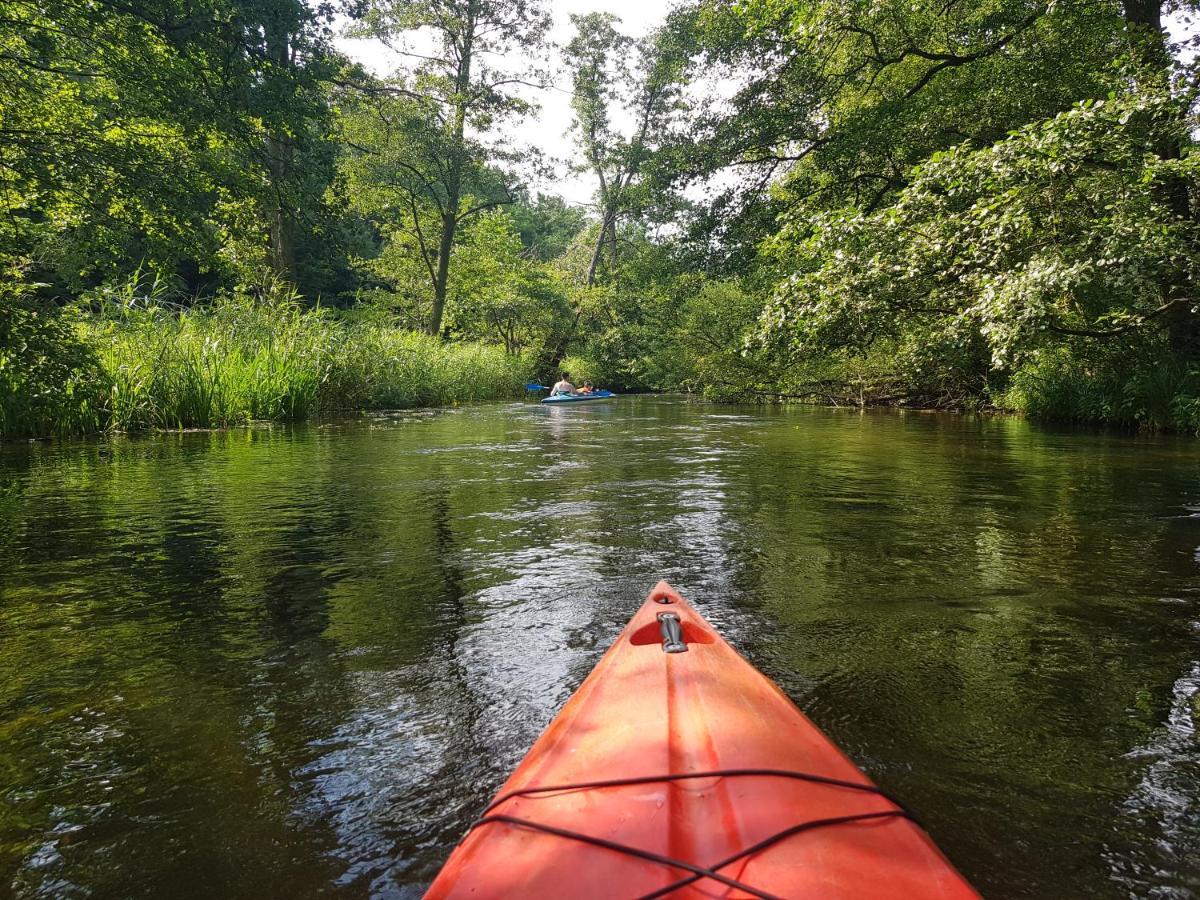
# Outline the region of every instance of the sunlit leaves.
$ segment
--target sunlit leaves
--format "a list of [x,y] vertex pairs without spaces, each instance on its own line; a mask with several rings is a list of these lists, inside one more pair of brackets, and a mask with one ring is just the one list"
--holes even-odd
[[1192,219],[1179,217],[1165,200],[1161,185],[1169,178],[1195,184],[1200,171],[1193,159],[1165,160],[1153,151],[1183,121],[1178,102],[1164,91],[1130,90],[1106,102],[1082,103],[1056,117],[1015,130],[1009,137],[981,150],[965,144],[934,156],[917,168],[893,204],[877,211],[841,210],[788,220],[773,243],[774,253],[792,258],[798,271],[782,285],[763,322],[766,333],[796,347],[859,346],[914,325],[987,341],[995,366],[1005,366],[1022,352],[1069,333],[1115,333],[1151,322],[1170,298],[1164,294],[1165,274],[1195,278],[1200,231]]
[[[139,0],[135,3],[3,0],[0,11],[6,25],[0,32],[0,196],[9,215],[0,216],[0,253],[32,259],[55,282],[50,289],[74,291],[145,264],[167,272],[188,271],[195,282],[221,266],[228,239],[251,245],[264,242],[263,209],[283,202],[294,219],[317,220],[329,164],[322,162],[321,137],[314,125],[326,112],[321,82],[341,65],[329,50],[321,11],[298,0],[199,0]],[[258,216],[236,224],[222,218],[221,206],[249,199],[260,207]],[[286,173],[275,171],[265,141],[273,134],[296,165]]]

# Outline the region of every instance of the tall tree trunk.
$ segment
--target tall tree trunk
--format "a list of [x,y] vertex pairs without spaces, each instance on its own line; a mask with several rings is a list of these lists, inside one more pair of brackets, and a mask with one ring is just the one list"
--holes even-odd
[[609,228],[610,266],[610,277],[616,278],[618,262],[618,247],[616,221],[616,214],[610,219]]
[[471,86],[471,72],[475,29],[478,12],[478,3],[473,0],[468,5],[467,23],[463,32],[455,86],[456,90],[451,128],[451,157],[449,164],[446,204],[442,211],[442,227],[439,241],[438,262],[434,283],[434,296],[428,332],[435,336],[440,333],[447,295],[451,257],[457,228],[462,189],[462,178],[465,165],[465,124]]
[[615,209],[606,203],[602,216],[600,226],[590,259],[585,281],[587,288],[595,285],[599,264],[612,222],[615,218]]
[[[271,131],[266,138],[265,146],[272,193],[269,214],[269,257],[272,269],[276,276],[289,282],[295,282],[295,257],[292,218],[287,199],[287,183],[291,173],[294,148],[288,138],[277,131]],[[289,72],[292,64],[291,53],[291,37],[285,24],[279,20],[268,23],[266,29],[267,53],[280,72]]]
[[443,213],[436,272],[434,283],[434,296],[428,333],[435,336],[439,333],[444,313],[447,294],[450,263],[457,223],[456,217],[458,202],[457,191],[452,191],[451,195],[453,202],[453,206],[448,205],[447,211]]
[[295,258],[291,218],[286,199],[286,182],[291,168],[292,148],[286,141],[273,134],[267,137],[266,145],[272,190],[270,217],[269,256],[272,270],[279,278],[292,282],[295,277]]
[[[1166,78],[1170,76],[1173,63],[1162,21],[1162,0],[1123,0],[1124,17],[1131,27],[1134,39],[1141,45],[1135,50],[1138,59],[1144,66]],[[1172,354],[1180,362],[1186,364],[1200,361],[1200,319],[1190,302],[1181,302],[1166,313],[1165,320]],[[1179,220],[1193,217],[1188,181],[1184,177],[1173,176],[1162,180],[1159,197]],[[1194,286],[1185,271],[1169,270],[1160,274],[1160,287],[1165,301],[1195,297]],[[1180,136],[1165,135],[1153,149],[1162,160],[1181,159],[1183,149]],[[1179,123],[1178,135],[1187,134],[1186,123]]]

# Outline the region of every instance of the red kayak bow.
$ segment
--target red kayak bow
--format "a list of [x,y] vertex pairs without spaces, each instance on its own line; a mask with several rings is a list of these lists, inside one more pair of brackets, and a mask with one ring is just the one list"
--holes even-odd
[[747,662],[666,582],[659,583],[606,654],[536,743],[454,852],[428,891],[427,898],[576,897],[583,898],[654,897],[973,898],[978,896],[901,806],[880,790],[767,679]]

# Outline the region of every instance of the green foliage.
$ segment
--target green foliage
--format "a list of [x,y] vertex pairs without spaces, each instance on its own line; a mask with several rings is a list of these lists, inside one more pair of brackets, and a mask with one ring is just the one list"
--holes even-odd
[[534,200],[521,200],[509,207],[509,212],[520,235],[522,243],[529,255],[542,262],[549,262],[563,255],[577,235],[587,227],[588,218],[584,210],[556,196],[539,193]]
[[430,336],[398,328],[386,316],[361,314],[335,316],[321,310],[304,310],[286,286],[274,285],[257,294],[222,295],[206,306],[184,311],[153,294],[126,293],[126,303],[110,294],[97,314],[84,316],[45,309],[9,291],[0,300],[0,436],[222,427],[261,420],[291,421],[337,410],[400,408],[519,397],[530,374],[527,359],[481,342],[448,344]]
[[33,299],[30,288],[13,277],[0,278],[0,436],[37,436],[96,430],[102,421],[101,402],[103,381],[99,365],[92,348],[78,336],[76,315]]
[[293,420],[306,418],[318,405],[318,392],[329,363],[330,328],[319,313],[303,313],[285,288],[277,288],[261,299],[244,294],[218,297],[211,305],[183,314],[153,302],[107,309],[104,317],[92,321],[89,336],[97,349],[110,383],[107,427],[126,432],[154,428],[221,427],[259,419]]
[[[1102,73],[1113,59],[1128,51],[1129,42],[1118,4],[1046,4],[1024,0],[996,0],[966,4],[937,4],[891,0],[870,3],[827,0],[751,0],[736,4],[701,0],[689,15],[679,14],[676,28],[701,46],[700,65],[737,78],[743,85],[732,100],[732,114],[715,101],[689,138],[702,137],[684,157],[692,165],[711,172],[732,160],[765,173],[784,173],[785,204],[830,209],[850,204],[864,209],[880,204],[906,182],[909,169],[935,152],[966,141],[979,148],[1003,137],[1009,129],[1053,115],[1075,101],[1107,92]],[[739,183],[732,191],[746,194],[747,186]]]
[[753,327],[761,310],[761,299],[734,282],[713,281],[696,283],[695,288],[683,291],[669,326],[658,347],[646,356],[644,366],[646,380],[653,384],[704,393],[715,398],[747,397],[777,385],[778,367],[772,366],[762,355],[746,347],[746,336]]
[[460,273],[454,281],[447,317],[452,331],[467,337],[501,342],[507,351],[515,354],[526,348],[541,346],[551,335],[565,330],[571,318],[567,288],[562,277],[551,266],[528,259],[510,214],[498,210],[483,214],[472,223],[456,253]]
[[[0,257],[34,260],[47,292],[73,294],[142,266],[179,278],[190,291],[205,291],[234,280],[266,259],[268,242],[283,241],[293,257],[300,220],[322,228],[328,216],[322,200],[331,170],[328,106],[321,83],[341,66],[324,30],[331,9],[294,0],[255,0],[251,2],[140,0],[130,3],[37,3],[7,0],[0,38],[0,188],[6,213],[0,217]],[[292,278],[289,260],[270,256]]]
[[[957,407],[986,404],[998,398],[1033,413],[1174,427],[1186,422],[1195,392],[1189,374],[1200,359],[1200,315],[1196,307],[1200,231],[1195,214],[1200,188],[1193,145],[1192,69],[1172,59],[1161,28],[1161,4],[1046,4],[1009,0],[967,5],[757,0],[731,4],[699,0],[674,12],[668,28],[676,45],[695,47],[692,70],[742,85],[732,98],[708,96],[691,128],[654,161],[668,183],[674,171],[722,175],[723,189],[681,237],[679,254],[771,297],[757,326],[737,317],[723,325],[724,303],[708,290],[677,305],[657,383],[694,384],[721,395],[815,397]],[[748,178],[728,178],[731,163]],[[751,348],[737,338],[756,331]]]
[[38,5],[8,0],[0,56],[0,257],[22,261],[28,288],[4,287],[4,433],[222,425],[258,418],[299,419],[317,411],[506,396],[524,376],[548,377],[565,357],[580,377],[621,389],[686,390],[717,397],[969,407],[998,403],[1039,415],[1187,428],[1196,420],[1200,355],[1200,155],[1194,153],[1196,64],[1175,59],[1161,29],[1165,3],[994,1],[964,4],[874,0],[691,0],[675,7],[664,26],[637,38],[604,12],[574,17],[559,69],[570,81],[577,170],[598,183],[590,212],[528,191],[540,161],[506,139],[504,125],[535,110],[521,86],[542,83],[548,13],[538,0],[373,0],[347,8],[350,34],[386,40],[404,62],[390,77],[373,79],[332,50],[333,6],[290,0],[146,0]]
[[1178,364],[1161,335],[1143,335],[1110,346],[1079,341],[1038,350],[1013,373],[1008,388],[996,396],[996,405],[1038,418],[1156,429],[1171,429],[1200,434],[1200,371]]
[[980,151],[965,145],[934,156],[917,170],[891,206],[870,213],[848,208],[788,222],[773,242],[776,254],[800,261],[801,271],[783,284],[766,319],[766,329],[802,346],[864,346],[881,334],[894,334],[914,322],[965,345],[981,334],[999,367],[1060,334],[1091,333],[1100,336],[1143,326],[1172,298],[1164,295],[1161,273],[1172,270],[1194,279],[1199,232],[1194,221],[1176,217],[1160,187],[1170,179],[1196,180],[1195,160],[1164,160],[1151,152],[1160,131],[1180,121],[1171,97],[1138,90],[1103,101],[1084,103],[1049,120],[1033,124]]
[[516,200],[516,181],[502,165],[531,162],[528,154],[512,148],[502,149],[489,141],[504,121],[528,112],[531,106],[512,90],[514,85],[538,77],[523,57],[541,48],[550,19],[538,0],[376,0],[368,2],[361,34],[374,36],[399,47],[411,65],[368,93],[347,118],[347,142],[343,168],[349,179],[352,199],[363,213],[403,231],[429,277],[430,305],[427,330],[439,334],[449,292],[452,260],[460,227],[474,215]]

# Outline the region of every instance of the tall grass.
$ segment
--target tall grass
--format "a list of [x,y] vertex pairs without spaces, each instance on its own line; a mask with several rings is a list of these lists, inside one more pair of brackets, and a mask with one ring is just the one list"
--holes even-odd
[[[528,361],[490,345],[445,342],[426,335],[398,329],[381,317],[335,316],[323,310],[304,310],[288,296],[268,293],[265,297],[227,296],[206,307],[184,310],[155,298],[93,298],[92,313],[62,321],[20,357],[0,350],[0,436],[223,427],[259,420],[296,421],[321,412],[442,405],[521,396],[529,367]],[[12,312],[8,317],[29,331],[29,314]]]
[[291,302],[254,302],[237,298],[224,300],[207,310],[176,313],[156,308],[123,313],[119,318],[108,317],[92,323],[91,337],[110,382],[108,428],[125,431],[155,428],[222,427],[254,420],[300,420],[318,412],[442,405],[520,396],[529,365],[496,346],[446,343],[427,335],[397,329],[379,318],[337,319],[321,311],[304,311]]
[[330,364],[330,348],[334,341],[334,326],[318,313],[305,313],[289,302],[254,303],[245,298],[227,298],[204,310],[181,312],[153,304],[145,308],[123,307],[115,316],[110,309],[87,322],[87,335],[98,354],[106,378],[107,426],[110,430],[129,431],[156,428],[222,427],[257,419],[292,420],[304,418],[319,408],[319,393]]
[[370,320],[338,325],[331,343],[328,370],[317,396],[322,409],[378,409],[449,405],[467,402],[520,397],[523,393],[523,385],[529,380],[530,364],[526,358],[506,354],[501,347],[474,343],[447,343],[422,333],[400,330]]

